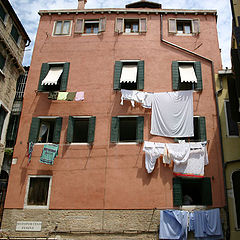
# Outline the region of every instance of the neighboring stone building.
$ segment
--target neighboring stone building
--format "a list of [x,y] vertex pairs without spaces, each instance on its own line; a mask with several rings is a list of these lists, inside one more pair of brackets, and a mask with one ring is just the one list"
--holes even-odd
[[[225,233],[226,228],[224,184],[217,100],[215,94],[215,75],[222,68],[216,26],[216,10],[194,10],[162,9],[161,4],[144,1],[128,4],[125,8],[83,9],[86,1],[80,0],[78,9],[40,11],[40,20],[23,102],[23,108],[17,141],[14,150],[2,225],[2,232],[5,237],[15,237],[24,238],[41,237],[63,239],[157,239],[160,209],[185,209],[220,208]],[[207,142],[209,163],[205,167],[204,174],[176,177],[173,173],[173,168],[165,167],[160,156],[152,173],[148,174],[145,167],[145,154],[143,150],[143,141],[159,143],[162,147],[167,143],[173,143],[176,138],[150,135],[152,110],[136,102],[134,108],[128,100],[121,105],[121,89],[139,90],[139,96],[159,92],[178,96],[178,90],[193,90],[193,110],[194,116],[190,125],[194,123],[194,137],[183,138],[194,146],[195,142]],[[192,201],[186,202],[185,195],[191,195]],[[55,159],[48,156],[49,152],[57,155]]]
[[30,40],[26,32],[8,0],[1,0],[0,3],[0,167],[3,161],[6,138],[7,129],[12,107],[16,92],[16,87],[18,77],[19,79],[20,74],[24,73],[24,69],[22,63],[25,47],[30,44]]

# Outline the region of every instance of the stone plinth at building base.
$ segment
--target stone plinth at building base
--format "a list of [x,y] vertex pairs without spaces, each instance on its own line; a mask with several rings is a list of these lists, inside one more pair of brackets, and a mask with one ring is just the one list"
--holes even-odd
[[[155,209],[149,210],[61,210],[11,209],[5,209],[2,224],[2,232],[1,236],[3,239],[9,237],[15,239],[42,239],[48,237],[48,239],[64,239],[68,240],[73,239],[83,239],[90,240],[107,239],[120,240],[133,239],[146,240],[144,239],[153,240],[158,239],[158,234],[160,211]],[[18,222],[37,223],[41,222],[41,230],[37,229],[37,231],[23,230],[16,230]]]

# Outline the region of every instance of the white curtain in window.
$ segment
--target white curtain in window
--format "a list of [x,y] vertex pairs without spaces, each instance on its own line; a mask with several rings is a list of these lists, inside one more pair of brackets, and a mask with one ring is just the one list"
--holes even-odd
[[120,79],[120,83],[126,82],[135,83],[136,83],[137,77],[137,65],[124,65],[122,69],[121,77]]
[[63,27],[62,34],[69,34],[70,25],[70,21],[65,21],[63,25]]
[[61,34],[61,32],[62,22],[56,22],[55,29],[55,34]]
[[63,67],[51,67],[47,75],[43,81],[42,81],[41,85],[57,85],[57,83],[63,71]]
[[192,65],[181,65],[180,64],[179,69],[180,74],[181,82],[193,82],[197,83],[197,80],[196,75],[194,69]]

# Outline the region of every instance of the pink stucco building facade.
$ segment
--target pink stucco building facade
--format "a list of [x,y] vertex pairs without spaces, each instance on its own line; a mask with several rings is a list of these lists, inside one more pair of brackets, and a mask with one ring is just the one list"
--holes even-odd
[[[167,143],[174,143],[174,138],[151,135],[151,109],[144,108],[137,102],[133,108],[129,100],[120,105],[122,83],[117,83],[117,66],[120,61],[120,69],[129,64],[138,66],[136,85],[126,84],[127,88],[147,92],[171,92],[177,90],[174,84],[174,64],[186,63],[192,65],[198,78],[197,68],[194,64],[198,61],[200,68],[201,86],[194,86],[193,99],[194,117],[204,117],[209,164],[205,166],[204,178],[211,182],[207,192],[211,194],[210,203],[205,203],[205,191],[200,178],[187,178],[192,189],[191,181],[198,181],[196,188],[201,199],[193,207],[206,206],[210,208],[223,208],[225,204],[224,185],[222,165],[221,147],[214,81],[215,75],[221,67],[221,60],[216,25],[216,10],[192,10],[162,9],[161,5],[148,2],[140,2],[121,9],[80,9],[64,10],[40,11],[40,20],[27,84],[24,97],[23,108],[7,192],[2,228],[10,236],[26,237],[65,236],[65,239],[83,239],[113,239],[113,235],[121,239],[156,239],[159,223],[159,209],[180,209],[184,204],[176,204],[174,189],[174,177],[172,168],[165,167],[159,157],[152,173],[148,174],[145,168],[145,155],[142,149],[144,141]],[[56,143],[59,148],[53,166],[39,162],[45,143]],[[73,100],[59,100],[49,97],[49,92],[84,92],[84,99],[80,101]],[[57,81],[59,86],[51,85],[44,86],[39,83],[53,67],[59,67],[61,76]],[[41,230],[36,231],[18,230],[20,221],[41,222]],[[28,155],[28,142],[35,142],[30,162]],[[44,124],[47,128],[47,137],[43,140],[40,135]],[[47,194],[45,199],[38,199],[32,195],[37,192]],[[114,136],[113,124],[118,121],[118,136]],[[135,140],[129,132],[131,127],[135,128]],[[43,63],[48,67],[45,76]],[[141,119],[141,127],[137,119]],[[128,135],[125,139],[121,134]],[[41,178],[46,179],[44,184]],[[63,75],[67,75],[64,81]]]

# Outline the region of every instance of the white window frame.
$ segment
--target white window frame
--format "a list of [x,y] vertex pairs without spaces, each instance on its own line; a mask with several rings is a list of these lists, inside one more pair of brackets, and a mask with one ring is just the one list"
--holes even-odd
[[229,135],[229,131],[228,120],[227,109],[226,102],[229,102],[229,99],[225,99],[224,102],[224,111],[225,115],[226,127],[226,134],[228,138],[239,138],[240,137],[240,133],[239,136],[233,135]]
[[[66,36],[71,36],[72,32],[72,20],[57,20],[54,22],[52,34],[53,37],[56,37],[63,36],[61,37]],[[62,23],[66,21],[69,21],[70,23],[69,29],[69,33],[67,34],[61,34],[63,33],[59,34],[55,34],[56,26],[57,22],[62,22]]]
[[6,110],[7,114],[4,120],[2,131],[0,140],[0,144],[3,144],[4,146],[5,143],[7,130],[10,117],[10,115],[11,111],[3,104],[1,100],[0,101],[0,107],[1,107],[5,108],[3,109]]
[[[50,198],[52,183],[52,176],[46,175],[28,175],[27,185],[26,188],[26,192],[24,202],[24,209],[49,209]],[[44,206],[40,205],[28,205],[27,203],[29,190],[30,184],[30,179],[32,178],[49,178],[49,183],[48,194],[47,205]]]

